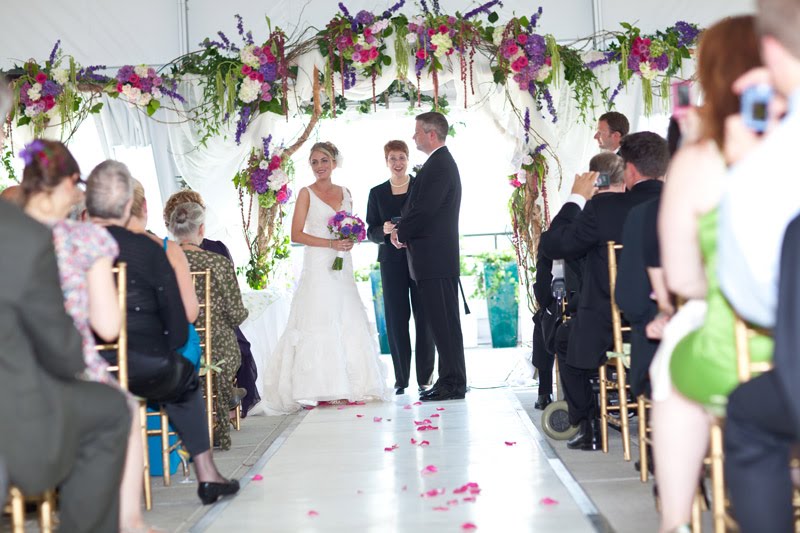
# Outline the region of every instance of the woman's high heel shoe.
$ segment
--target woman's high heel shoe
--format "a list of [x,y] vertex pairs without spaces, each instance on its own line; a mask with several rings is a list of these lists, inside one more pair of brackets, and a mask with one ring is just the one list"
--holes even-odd
[[225,482],[200,482],[198,488],[198,495],[204,505],[214,504],[220,497],[236,494],[239,489],[239,484],[238,480],[230,480]]

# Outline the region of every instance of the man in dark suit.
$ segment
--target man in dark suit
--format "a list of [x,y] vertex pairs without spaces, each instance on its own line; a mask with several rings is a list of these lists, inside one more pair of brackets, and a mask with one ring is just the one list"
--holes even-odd
[[430,156],[420,170],[403,210],[401,222],[391,235],[392,243],[399,247],[406,246],[410,272],[418,287],[424,309],[439,355],[439,378],[433,387],[421,394],[422,401],[435,401],[463,399],[467,388],[467,381],[458,297],[460,268],[459,251],[459,216],[461,197],[461,183],[457,166],[445,143],[449,127],[446,119],[441,113],[429,112],[417,116],[414,139],[418,149]]
[[628,213],[635,206],[659,196],[663,184],[659,179],[666,173],[669,157],[666,141],[655,133],[642,132],[625,136],[618,151],[625,165],[624,178],[627,192],[620,194],[600,194],[593,198],[594,190],[593,176],[589,173],[576,178],[573,193],[554,219],[549,231],[541,237],[540,249],[548,256],[569,259],[586,256],[584,267],[578,312],[572,321],[566,363],[561,371],[571,424],[580,426],[580,432],[567,443],[571,449],[595,450],[599,449],[595,402],[590,380],[599,367],[606,360],[606,352],[612,344],[612,333],[608,271],[607,241],[621,242],[623,226]]
[[10,480],[25,493],[33,495],[60,485],[60,531],[117,533],[119,510],[119,488],[127,445],[130,415],[123,393],[107,385],[82,380],[78,377],[85,369],[80,336],[65,311],[51,232],[6,201],[0,200],[0,285],[0,442],[0,456],[5,458]]

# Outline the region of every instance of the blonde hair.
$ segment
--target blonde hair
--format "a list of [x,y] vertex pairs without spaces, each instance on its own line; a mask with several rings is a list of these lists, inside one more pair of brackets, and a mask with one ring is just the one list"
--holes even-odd
[[313,145],[310,151],[310,155],[311,154],[316,151],[322,152],[329,156],[332,160],[337,161],[340,153],[337,147],[333,143],[324,141],[322,142],[318,142]]
[[133,188],[133,201],[131,209],[131,215],[138,218],[142,218],[144,214],[145,194],[144,188],[140,181],[135,178],[132,178]]
[[201,195],[197,192],[189,189],[184,189],[171,195],[164,206],[163,215],[164,221],[166,226],[169,227],[172,213],[180,204],[189,203],[195,203],[204,208],[205,205]]

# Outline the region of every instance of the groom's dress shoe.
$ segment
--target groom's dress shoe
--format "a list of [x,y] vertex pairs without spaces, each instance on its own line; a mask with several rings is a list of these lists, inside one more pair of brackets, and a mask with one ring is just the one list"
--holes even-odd
[[239,482],[236,480],[229,480],[225,482],[200,482],[198,488],[198,495],[204,505],[214,504],[220,497],[236,494],[239,489]]
[[464,399],[465,393],[454,389],[444,388],[439,388],[434,393],[419,397],[422,402],[443,401]]
[[405,389],[404,387],[400,387],[396,389],[396,395],[401,395],[405,394]]
[[542,410],[546,408],[553,401],[551,394],[539,394],[534,406],[535,410]]
[[590,420],[581,420],[579,432],[567,442],[568,449],[578,449],[586,451],[595,451],[601,449],[601,442],[599,421],[593,418]]
[[439,386],[435,385],[430,388],[421,392],[420,393],[420,399],[421,399],[432,394],[433,394],[439,390]]

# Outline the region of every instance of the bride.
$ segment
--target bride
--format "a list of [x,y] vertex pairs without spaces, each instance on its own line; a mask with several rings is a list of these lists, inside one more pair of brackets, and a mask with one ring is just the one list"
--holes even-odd
[[389,400],[385,368],[378,358],[378,347],[354,281],[352,259],[349,253],[345,254],[343,271],[332,271],[332,265],[338,251],[348,252],[353,246],[353,241],[332,239],[327,222],[338,211],[352,212],[352,197],[347,189],[332,183],[331,174],[336,167],[339,151],[331,142],[319,142],[312,147],[309,161],[316,180],[314,184],[300,190],[295,207],[291,230],[291,241],[305,245],[303,269],[292,303],[287,326],[267,364],[264,380],[264,389],[267,411],[273,414],[291,413],[306,405],[373,399]]

